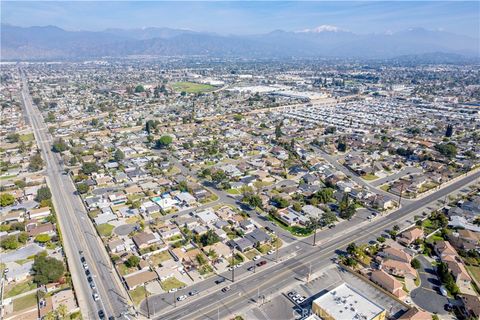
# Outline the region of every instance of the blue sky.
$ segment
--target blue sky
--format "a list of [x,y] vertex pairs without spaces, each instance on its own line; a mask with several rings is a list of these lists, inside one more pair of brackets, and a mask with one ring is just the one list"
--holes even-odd
[[442,30],[479,38],[480,20],[480,2],[476,1],[392,1],[388,2],[374,1],[242,1],[178,1],[174,2],[162,1],[131,2],[127,1],[97,1],[93,2],[81,1],[55,1],[51,2],[41,1],[1,1],[1,14],[2,22],[21,26],[44,25],[54,25],[70,30],[101,30],[109,28],[171,27],[227,34],[246,34],[263,33],[278,29],[294,31],[314,28],[321,25],[332,25],[342,29],[358,33],[378,33],[393,32],[414,27],[421,27],[434,30]]

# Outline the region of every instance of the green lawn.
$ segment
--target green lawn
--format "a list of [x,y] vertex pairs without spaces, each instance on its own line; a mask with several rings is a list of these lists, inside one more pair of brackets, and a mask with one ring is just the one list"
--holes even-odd
[[11,289],[6,289],[5,298],[9,298],[23,293],[27,292],[36,288],[36,284],[34,284],[30,279],[26,281],[15,284]]
[[180,288],[186,286],[186,284],[180,281],[174,277],[172,277],[160,282],[162,289],[167,292],[172,289],[175,288]]
[[373,174],[365,174],[367,175],[363,175],[362,178],[365,180],[370,181],[378,179],[379,177]]
[[261,253],[255,249],[250,249],[252,250],[249,250],[245,252],[244,253],[245,257],[250,260],[251,260],[257,255],[261,255]]
[[24,134],[20,135],[20,140],[24,142],[29,142],[34,140],[34,134],[32,133],[27,133],[29,134]]
[[168,251],[163,251],[161,252],[156,254],[150,257],[150,259],[154,265],[158,265],[165,261],[170,260],[172,257],[169,253]]
[[135,268],[129,268],[124,264],[122,263],[117,265],[118,272],[123,276],[129,274],[133,272],[138,271],[138,269],[134,267]]
[[478,282],[480,282],[480,267],[474,266],[466,266],[466,267],[470,273],[477,281]]
[[144,286],[140,286],[133,290],[132,290],[129,292],[132,299],[135,305],[139,305],[141,301],[145,299],[146,294],[146,292],[148,296],[148,292],[144,287]]
[[203,84],[191,82],[177,82],[172,84],[172,86],[174,90],[179,92],[184,91],[188,93],[198,93],[211,91],[215,89],[215,87],[211,85],[207,84]]
[[261,245],[260,245],[258,249],[262,254],[266,254],[271,248],[272,250],[272,246],[269,244],[263,244]]
[[306,237],[312,234],[312,231],[302,227],[296,226],[289,226],[284,223],[280,220],[274,216],[269,214],[268,216],[267,216],[269,220],[275,223],[283,229],[284,229],[288,231],[292,234],[298,236]]
[[390,188],[391,187],[387,184],[385,184],[381,186],[380,189],[386,192],[388,192]]
[[32,293],[23,297],[13,300],[13,311],[16,312],[30,308],[34,307],[37,304],[37,300],[36,293]]
[[240,193],[240,191],[236,189],[227,189],[226,192],[232,195],[239,195]]
[[107,223],[103,224],[101,224],[97,226],[96,227],[98,231],[101,236],[106,237],[110,236],[114,228],[114,226]]

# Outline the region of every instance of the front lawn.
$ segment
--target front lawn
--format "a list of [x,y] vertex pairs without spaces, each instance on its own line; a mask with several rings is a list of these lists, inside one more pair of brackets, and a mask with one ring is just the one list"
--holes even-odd
[[149,294],[147,290],[146,290],[144,286],[140,286],[133,290],[132,290],[129,292],[132,299],[135,305],[139,305],[145,298],[147,293],[147,297]]
[[37,287],[35,283],[34,284],[31,280],[27,280],[16,284],[10,288],[7,287],[5,291],[5,298],[9,298],[29,291],[34,289]]
[[239,190],[235,189],[228,189],[225,191],[229,194],[234,195],[239,195],[241,194]]
[[256,256],[261,254],[260,252],[255,249],[250,249],[252,250],[249,250],[245,252],[244,253],[245,257],[250,260],[251,260]]
[[367,175],[363,175],[362,178],[367,181],[372,181],[378,179],[379,177],[373,174],[365,174]]
[[174,277],[172,277],[160,282],[162,289],[167,292],[174,288],[181,288],[187,285]]
[[262,254],[266,254],[268,251],[272,249],[272,246],[269,244],[263,244],[261,245],[260,245],[258,249]]
[[276,217],[270,214],[267,216],[269,220],[275,223],[283,229],[288,231],[292,234],[298,236],[306,237],[312,234],[312,230],[297,226],[289,226],[284,223]]
[[470,273],[477,281],[478,282],[480,282],[480,267],[474,266],[466,266],[466,267]]
[[171,259],[172,257],[169,253],[168,251],[163,251],[161,252],[156,254],[150,257],[151,262],[155,265],[157,266],[163,262]]
[[16,312],[27,309],[28,308],[32,308],[37,305],[37,300],[36,293],[32,293],[32,294],[27,295],[14,300],[13,301],[13,311]]
[[104,237],[109,237],[111,234],[114,228],[114,226],[107,223],[102,224],[96,226],[96,227],[100,235]]

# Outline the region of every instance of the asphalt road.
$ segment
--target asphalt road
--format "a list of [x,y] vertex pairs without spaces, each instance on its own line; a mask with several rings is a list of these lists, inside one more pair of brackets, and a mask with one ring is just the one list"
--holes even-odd
[[418,270],[421,282],[419,287],[413,290],[410,295],[413,302],[420,307],[427,311],[432,313],[443,314],[449,313],[443,309],[445,304],[449,303],[448,298],[440,294],[439,287],[441,286],[441,282],[431,264],[426,258],[421,255],[417,257],[422,267]]
[[[275,263],[274,257],[266,257],[268,262],[266,266],[258,268],[255,274],[246,270],[251,264],[247,264],[236,270],[235,276],[236,282],[232,283],[230,273],[228,272],[196,284],[176,293],[177,297],[194,289],[201,292],[195,299],[190,298],[182,302],[177,303],[174,308],[174,294],[162,294],[148,298],[148,304],[144,301],[141,307],[144,312],[149,311],[151,316],[158,319],[198,319],[224,317],[231,316],[243,308],[256,304],[258,295],[271,296],[278,293],[284,288],[298,281],[305,281],[308,273],[320,270],[329,264],[338,251],[344,249],[350,242],[365,243],[375,239],[383,232],[394,225],[411,218],[418,211],[470,183],[479,180],[480,172],[476,172],[429,195],[414,202],[409,203],[387,216],[381,217],[372,222],[360,225],[345,232],[340,232],[337,227],[332,230],[337,230],[336,234],[318,233],[316,248],[311,245],[311,237],[295,243],[279,251],[279,262]],[[220,290],[229,284],[232,289],[224,293]],[[224,283],[216,285],[215,280],[226,278]]]
[[[53,196],[53,201],[57,214],[59,227],[62,233],[65,252],[78,302],[84,319],[98,319],[98,311],[103,309],[107,317],[112,316],[123,318],[122,314],[126,314],[128,307],[128,296],[115,271],[114,270],[105,248],[87,214],[81,199],[76,193],[75,187],[69,176],[64,173],[64,169],[60,157],[51,151],[52,138],[39,110],[32,102],[25,76],[22,71],[23,85],[22,96],[26,113],[33,129],[36,141],[46,165],[47,181]],[[89,284],[80,260],[80,255],[79,251],[83,251],[99,295],[100,301],[94,301],[92,296],[93,292]]]

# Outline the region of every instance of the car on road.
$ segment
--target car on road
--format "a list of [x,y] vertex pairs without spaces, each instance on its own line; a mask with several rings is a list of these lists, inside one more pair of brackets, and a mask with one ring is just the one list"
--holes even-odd
[[215,284],[217,284],[217,285],[222,283],[225,282],[225,278],[223,278],[215,280]]
[[259,267],[263,266],[267,264],[267,262],[268,261],[265,260],[261,261],[258,263],[257,264],[258,268]]
[[186,295],[182,295],[178,297],[177,296],[177,301],[182,301],[188,298],[188,296]]
[[177,288],[173,288],[169,290],[169,293],[173,293],[178,291],[178,289]]
[[172,215],[172,216],[170,217],[174,219],[178,217],[178,215]]
[[98,293],[94,292],[92,296],[94,300],[94,301],[98,301],[100,299]]
[[275,252],[276,251],[272,249],[268,251],[267,254],[270,255],[274,254]]
[[105,319],[105,314],[103,310],[99,310],[98,313],[98,315],[101,320]]
[[270,226],[266,226],[265,229],[269,232],[273,233],[274,231]]
[[193,290],[189,292],[190,297],[191,296],[194,296],[200,293],[199,292],[198,290]]
[[251,267],[247,268],[247,271],[252,271],[256,268],[254,266],[249,266]]
[[224,292],[224,293],[229,291],[230,290],[231,290],[230,286],[226,286],[228,287],[225,287],[220,291]]

